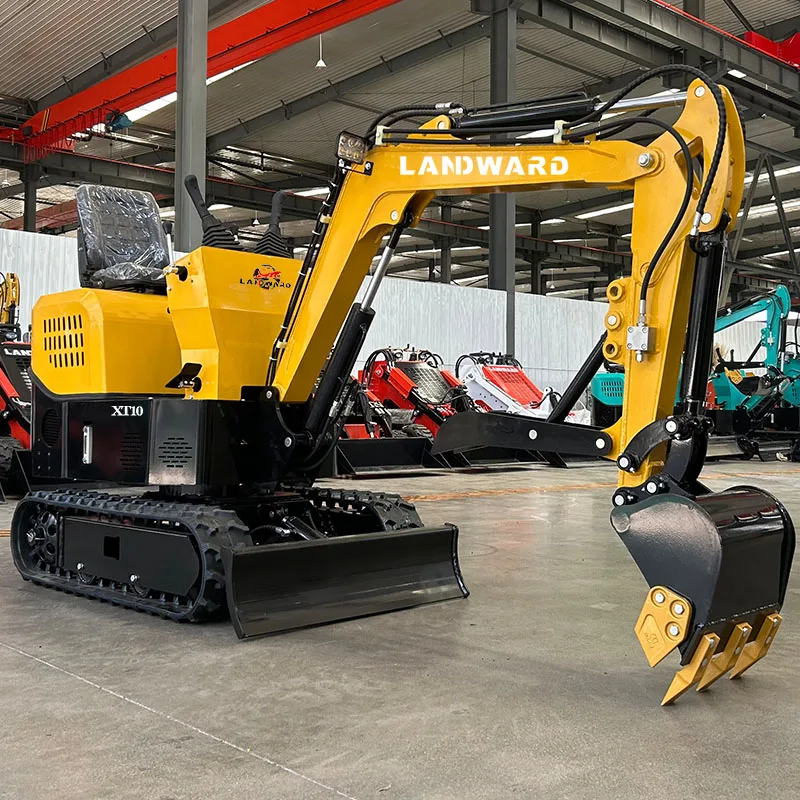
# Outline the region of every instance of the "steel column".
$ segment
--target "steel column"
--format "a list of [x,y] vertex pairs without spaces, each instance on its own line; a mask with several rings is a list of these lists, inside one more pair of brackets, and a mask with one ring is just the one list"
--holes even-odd
[[[514,193],[495,193],[490,196],[489,220],[490,232],[488,285],[490,289],[506,290],[506,353],[513,355],[515,351],[515,272],[516,203]],[[490,48],[490,103],[497,104],[515,101],[516,87],[516,46],[517,10],[510,3],[496,0],[491,19]]]
[[21,176],[24,187],[23,214],[23,230],[29,232],[36,232],[37,200],[36,196],[38,182],[42,175],[42,171],[40,165],[26,165],[21,172]]
[[684,0],[683,8],[686,13],[698,19],[705,19],[705,0]]
[[[446,237],[440,241],[441,253],[441,261],[439,282],[448,284],[452,282],[452,260],[451,241],[450,237]],[[448,205],[441,205],[441,219],[443,223],[452,223],[452,207]]]
[[[541,266],[546,257],[543,253],[531,252],[529,258],[531,268],[530,273],[531,284],[530,289],[530,294],[542,294]],[[537,239],[541,236],[541,213],[537,212],[531,216],[530,237]]]
[[190,201],[184,186],[184,180],[189,173],[197,176],[201,190],[205,193],[206,161],[206,89],[208,14],[208,0],[180,0],[178,9],[177,66],[176,149],[175,193],[176,249],[188,252],[199,246],[202,239],[202,230],[200,220]]

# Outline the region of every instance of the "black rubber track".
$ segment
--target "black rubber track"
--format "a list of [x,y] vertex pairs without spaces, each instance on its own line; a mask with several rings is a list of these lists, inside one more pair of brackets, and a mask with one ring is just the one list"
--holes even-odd
[[[221,546],[249,545],[251,541],[246,528],[234,512],[211,506],[164,502],[84,491],[32,491],[18,505],[11,525],[11,547],[15,564],[22,577],[44,586],[134,609],[177,621],[203,621],[225,613],[225,582],[219,550]],[[81,516],[87,519],[159,527],[170,522],[170,531],[190,534],[193,540],[197,557],[202,560],[204,566],[190,598],[151,593],[144,597],[140,596],[131,585],[99,580],[92,583],[83,582],[77,571],[63,569],[40,561],[34,565],[26,555],[29,551],[26,534],[33,516],[48,510],[58,517]]]
[[[40,490],[28,494],[18,504],[11,524],[11,548],[15,564],[22,577],[39,585],[141,611],[176,621],[198,622],[227,615],[225,580],[220,547],[246,547],[253,544],[247,528],[234,511],[215,506],[183,502],[173,502],[76,490]],[[38,559],[36,564],[31,563],[27,534],[35,517],[49,512],[59,519],[72,515],[112,523],[116,521],[148,527],[161,527],[167,522],[171,532],[187,533],[192,537],[197,557],[202,559],[204,568],[190,598],[153,593],[143,597],[129,584],[96,579],[90,582],[75,570],[62,569]],[[413,505],[397,495],[364,491],[312,488],[298,492],[325,516],[332,530],[348,531],[348,516],[368,514],[376,532],[422,527],[422,523]]]

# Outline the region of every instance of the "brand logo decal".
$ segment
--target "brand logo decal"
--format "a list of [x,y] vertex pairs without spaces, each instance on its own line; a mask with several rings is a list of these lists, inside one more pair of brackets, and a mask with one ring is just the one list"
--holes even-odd
[[400,156],[399,173],[405,176],[423,175],[442,176],[454,175],[459,176],[477,175],[485,177],[534,176],[554,176],[565,175],[569,169],[569,163],[566,157],[560,156],[547,157],[541,156],[531,156],[526,160],[516,155],[490,155],[473,157],[468,155],[446,156],[424,156],[418,165],[409,165],[409,156]]
[[247,285],[254,285],[266,290],[278,288],[291,288],[292,284],[281,279],[281,271],[274,269],[269,265],[264,265],[255,269],[251,278],[245,279],[240,277],[240,284]]
[[144,413],[144,408],[140,405],[113,405],[111,417],[142,417]]
[[4,348],[3,352],[6,356],[15,357],[27,357],[31,355],[30,350],[26,349],[13,349],[11,350]]

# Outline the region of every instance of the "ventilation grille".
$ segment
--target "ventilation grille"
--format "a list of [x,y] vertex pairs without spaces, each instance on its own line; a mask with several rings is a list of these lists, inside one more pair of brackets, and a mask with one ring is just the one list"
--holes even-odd
[[191,444],[183,437],[168,437],[158,446],[157,455],[158,460],[163,467],[170,469],[181,469],[187,466],[192,459],[193,455],[193,449]]
[[68,368],[83,367],[85,363],[84,332],[84,322],[82,314],[74,314],[46,318],[43,322],[43,349],[47,354],[50,365],[56,368]]
[[51,448],[56,446],[59,442],[61,431],[61,417],[59,413],[52,409],[48,409],[43,416],[41,426],[41,431],[42,439],[47,447]]
[[138,433],[129,431],[124,433],[121,444],[120,455],[120,464],[123,470],[131,472],[138,472],[144,468],[145,452],[144,442],[142,436]]
[[603,402],[609,403],[609,401],[622,400],[624,395],[625,378],[623,373],[609,373],[595,376],[592,386],[594,395]]
[[397,368],[416,384],[418,394],[424,401],[435,404],[442,403],[452,388],[439,370],[424,362],[400,361],[395,363],[395,368]]

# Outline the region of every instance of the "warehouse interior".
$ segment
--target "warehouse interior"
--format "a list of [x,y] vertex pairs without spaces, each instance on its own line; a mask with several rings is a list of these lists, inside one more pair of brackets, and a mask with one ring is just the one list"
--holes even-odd
[[792,757],[800,690],[794,682],[800,586],[791,571],[800,459],[800,16],[793,0],[83,0],[52,4],[12,0],[0,5],[0,601],[0,798],[252,797],[426,800],[519,798],[796,797],[800,772]]

